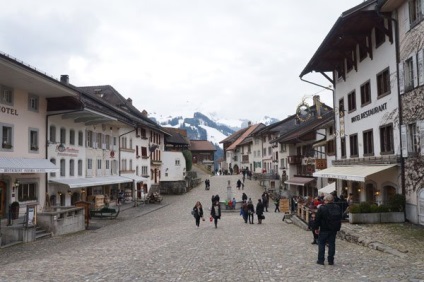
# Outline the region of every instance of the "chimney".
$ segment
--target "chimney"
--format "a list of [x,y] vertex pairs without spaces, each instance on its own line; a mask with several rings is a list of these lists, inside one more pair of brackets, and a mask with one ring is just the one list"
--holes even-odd
[[248,122],[248,127],[252,126],[251,125],[251,121]]
[[60,82],[65,84],[69,84],[69,75],[61,75],[60,80]]
[[322,115],[321,110],[321,105],[322,105],[320,101],[320,97],[319,95],[315,95],[314,97],[313,95],[313,103],[316,108],[316,110],[317,118],[320,119],[322,118],[321,113]]
[[132,105],[132,99],[131,98],[127,98],[127,102],[131,105]]

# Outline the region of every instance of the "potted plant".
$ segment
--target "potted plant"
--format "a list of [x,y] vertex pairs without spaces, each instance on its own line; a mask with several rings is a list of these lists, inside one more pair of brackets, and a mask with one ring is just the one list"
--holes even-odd
[[374,204],[370,204],[365,202],[358,204],[354,204],[349,207],[349,223],[395,223],[404,222],[405,220],[404,207],[405,209],[405,197],[397,193],[389,202],[388,204],[378,206]]
[[18,219],[19,217],[19,202],[16,201],[11,204],[11,208],[10,212],[11,212],[12,219]]
[[3,143],[2,146],[4,149],[11,149],[13,146],[11,144]]

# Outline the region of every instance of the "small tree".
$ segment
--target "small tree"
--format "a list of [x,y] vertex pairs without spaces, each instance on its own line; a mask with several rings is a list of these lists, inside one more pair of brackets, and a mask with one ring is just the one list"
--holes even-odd
[[185,158],[186,164],[186,169],[187,171],[191,171],[192,167],[192,155],[191,151],[187,150],[185,150],[184,152],[183,150],[183,154]]

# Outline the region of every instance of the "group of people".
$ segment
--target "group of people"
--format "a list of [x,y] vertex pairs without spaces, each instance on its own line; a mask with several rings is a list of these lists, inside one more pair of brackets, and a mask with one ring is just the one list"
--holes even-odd
[[[221,209],[219,203],[219,195],[213,195],[212,198],[212,203],[210,215],[210,221],[214,221],[215,227],[216,229],[217,227],[218,219],[222,218],[221,217]],[[196,225],[198,228],[200,225],[200,220],[205,221],[203,207],[200,201],[197,201],[195,205],[192,210],[192,215],[194,216]]]
[[[252,201],[250,197],[248,200],[242,200],[242,205],[240,209],[240,214],[243,218],[244,222],[247,224],[249,220],[249,224],[254,224],[254,214],[256,213],[258,221],[258,224],[261,224],[263,219],[265,219],[264,214],[263,216],[264,210],[264,206],[261,200],[262,199],[258,199],[258,203],[256,205],[256,212]],[[244,192],[243,195],[245,195]]]
[[[336,191],[334,191],[330,194],[333,196],[333,202],[340,206],[342,217],[345,218],[347,217],[349,210],[349,206],[351,206],[353,202],[353,195],[351,192],[347,198],[343,195],[338,196]],[[325,196],[323,192],[321,195],[316,197],[313,199],[307,199],[307,201],[309,209],[314,210],[318,209],[324,202],[324,198]]]
[[[324,265],[325,259],[325,247],[328,246],[328,254],[327,258],[329,266],[334,264],[335,246],[336,233],[341,229],[342,211],[340,205],[336,204],[334,200],[334,193],[323,197],[323,201],[317,206],[317,212],[312,213],[309,222],[309,227],[313,234],[313,240],[312,244],[318,244],[318,257],[317,264]],[[251,199],[244,192],[242,195],[242,205],[240,211],[240,215],[242,216],[245,223],[254,224],[254,214],[257,215],[258,224],[262,224],[262,220],[265,219],[264,212],[267,211],[267,205],[269,200],[269,196],[265,191],[262,196],[258,201],[255,208]],[[219,195],[213,195],[211,200],[212,204],[210,211],[210,222],[214,221],[215,228],[217,228],[218,220],[221,219],[221,208],[219,202],[220,198]],[[192,213],[195,218],[196,226],[199,227],[201,220],[205,221],[202,204],[198,200],[193,208]],[[230,202],[235,202],[235,197],[234,199]],[[275,213],[277,210],[277,203],[276,208]]]

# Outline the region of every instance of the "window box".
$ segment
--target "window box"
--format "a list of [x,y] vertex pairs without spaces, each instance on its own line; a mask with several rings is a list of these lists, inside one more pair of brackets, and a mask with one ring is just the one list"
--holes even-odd
[[9,149],[13,148],[13,145],[5,143],[3,145],[2,143],[2,148],[5,149]]

